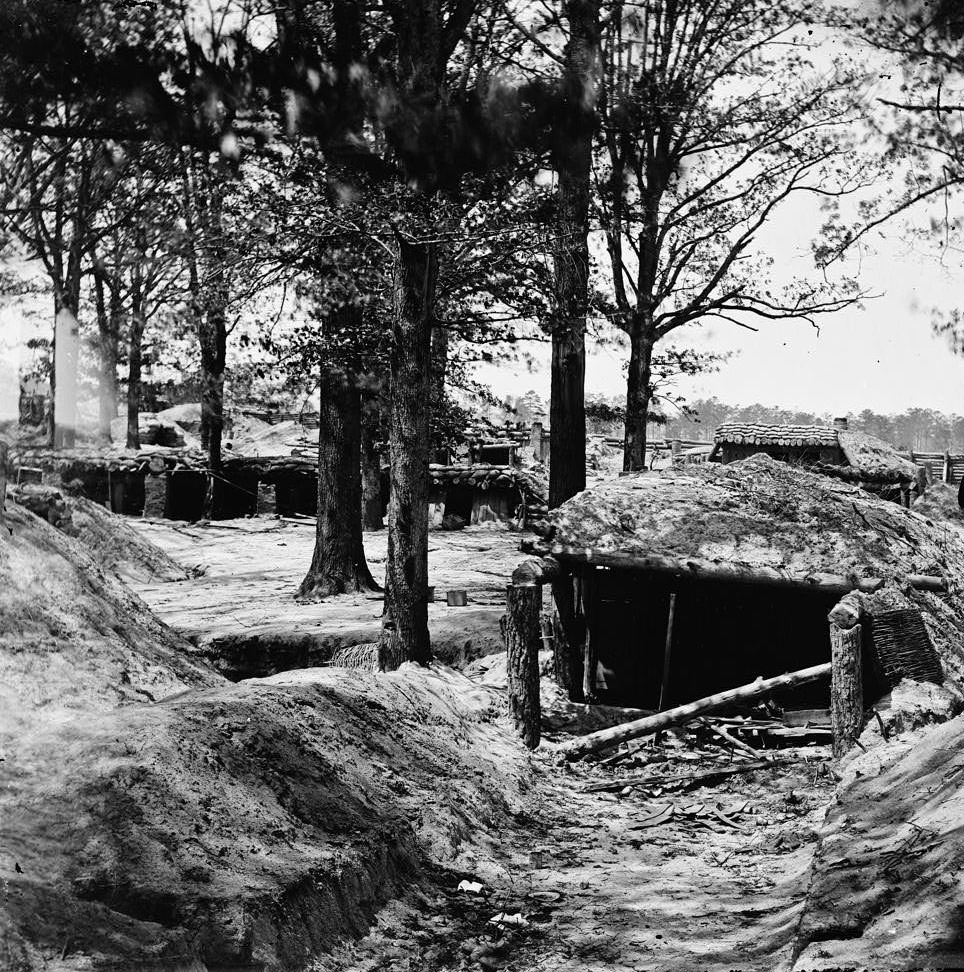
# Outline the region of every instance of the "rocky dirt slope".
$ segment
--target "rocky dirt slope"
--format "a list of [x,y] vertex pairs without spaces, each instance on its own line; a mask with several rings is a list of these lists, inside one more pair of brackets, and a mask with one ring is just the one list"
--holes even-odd
[[862,738],[867,753],[855,750],[824,822],[812,868],[809,893],[797,929],[793,961],[787,966],[797,970],[861,967],[875,969],[963,968],[964,954],[964,720],[960,716],[943,725],[919,729],[885,745],[873,745],[876,728],[871,725]]
[[123,703],[158,700],[189,688],[219,684],[222,680],[202,662],[192,645],[154,617],[147,608],[116,576],[93,559],[82,544],[20,506],[7,503],[7,536],[0,538],[0,742],[26,724],[52,719],[64,709],[108,709]]
[[452,885],[461,873],[486,874],[490,849],[514,813],[505,798],[519,793],[526,755],[492,720],[502,708],[498,696],[458,676],[407,667],[389,677],[322,668],[198,693],[155,706],[132,706],[38,729],[17,740],[6,752],[9,782],[0,795],[0,873],[6,889],[0,936],[0,967],[11,970],[112,968],[191,969],[299,970],[344,935],[363,932],[380,904],[452,868]]

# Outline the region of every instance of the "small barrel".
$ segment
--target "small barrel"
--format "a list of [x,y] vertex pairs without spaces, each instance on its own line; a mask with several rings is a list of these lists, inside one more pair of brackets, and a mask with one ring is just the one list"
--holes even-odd
[[467,594],[465,590],[451,590],[447,592],[447,606],[466,606],[467,602]]

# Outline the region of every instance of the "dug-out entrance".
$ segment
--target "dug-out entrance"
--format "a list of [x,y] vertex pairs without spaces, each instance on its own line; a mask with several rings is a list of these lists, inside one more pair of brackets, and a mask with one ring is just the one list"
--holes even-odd
[[[831,656],[827,615],[840,598],[839,594],[749,583],[680,579],[672,576],[596,570],[580,582],[588,632],[597,657],[597,701],[654,710],[659,706],[672,604],[668,673],[662,703],[664,709],[765,678],[827,662]],[[778,695],[777,702],[790,708],[826,708],[830,702],[827,682],[814,682]]]

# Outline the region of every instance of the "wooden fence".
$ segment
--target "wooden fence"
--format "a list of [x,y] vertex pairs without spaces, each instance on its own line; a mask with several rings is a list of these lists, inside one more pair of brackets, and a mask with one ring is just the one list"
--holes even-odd
[[952,454],[948,452],[911,452],[905,454],[916,464],[925,468],[930,482],[943,482],[952,485],[959,485],[964,477],[964,454]]

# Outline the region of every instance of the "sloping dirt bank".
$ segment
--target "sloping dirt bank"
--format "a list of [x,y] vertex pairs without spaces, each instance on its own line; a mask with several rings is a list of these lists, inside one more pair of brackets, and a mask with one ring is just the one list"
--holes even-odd
[[[943,725],[919,729],[895,741],[856,753],[844,770],[844,778],[821,829],[808,896],[795,938],[793,970],[861,967],[875,969],[964,968],[964,718],[958,717]],[[868,729],[862,738],[870,746],[874,729]]]
[[304,968],[343,935],[362,933],[380,905],[445,869],[466,870],[499,880],[494,850],[499,832],[509,826],[524,783],[526,755],[493,720],[502,705],[496,694],[454,674],[406,666],[396,674],[378,676],[333,669],[315,669],[188,695],[165,703],[76,716],[69,723],[35,728],[5,749],[6,785],[0,793],[0,877],[5,889],[0,937],[0,969],[292,970]]
[[22,725],[51,719],[64,709],[108,709],[122,703],[157,700],[189,688],[219,684],[223,680],[205,665],[192,645],[153,616],[141,600],[114,575],[89,556],[83,545],[19,506],[9,503],[5,519],[10,532],[0,539],[0,745]]

